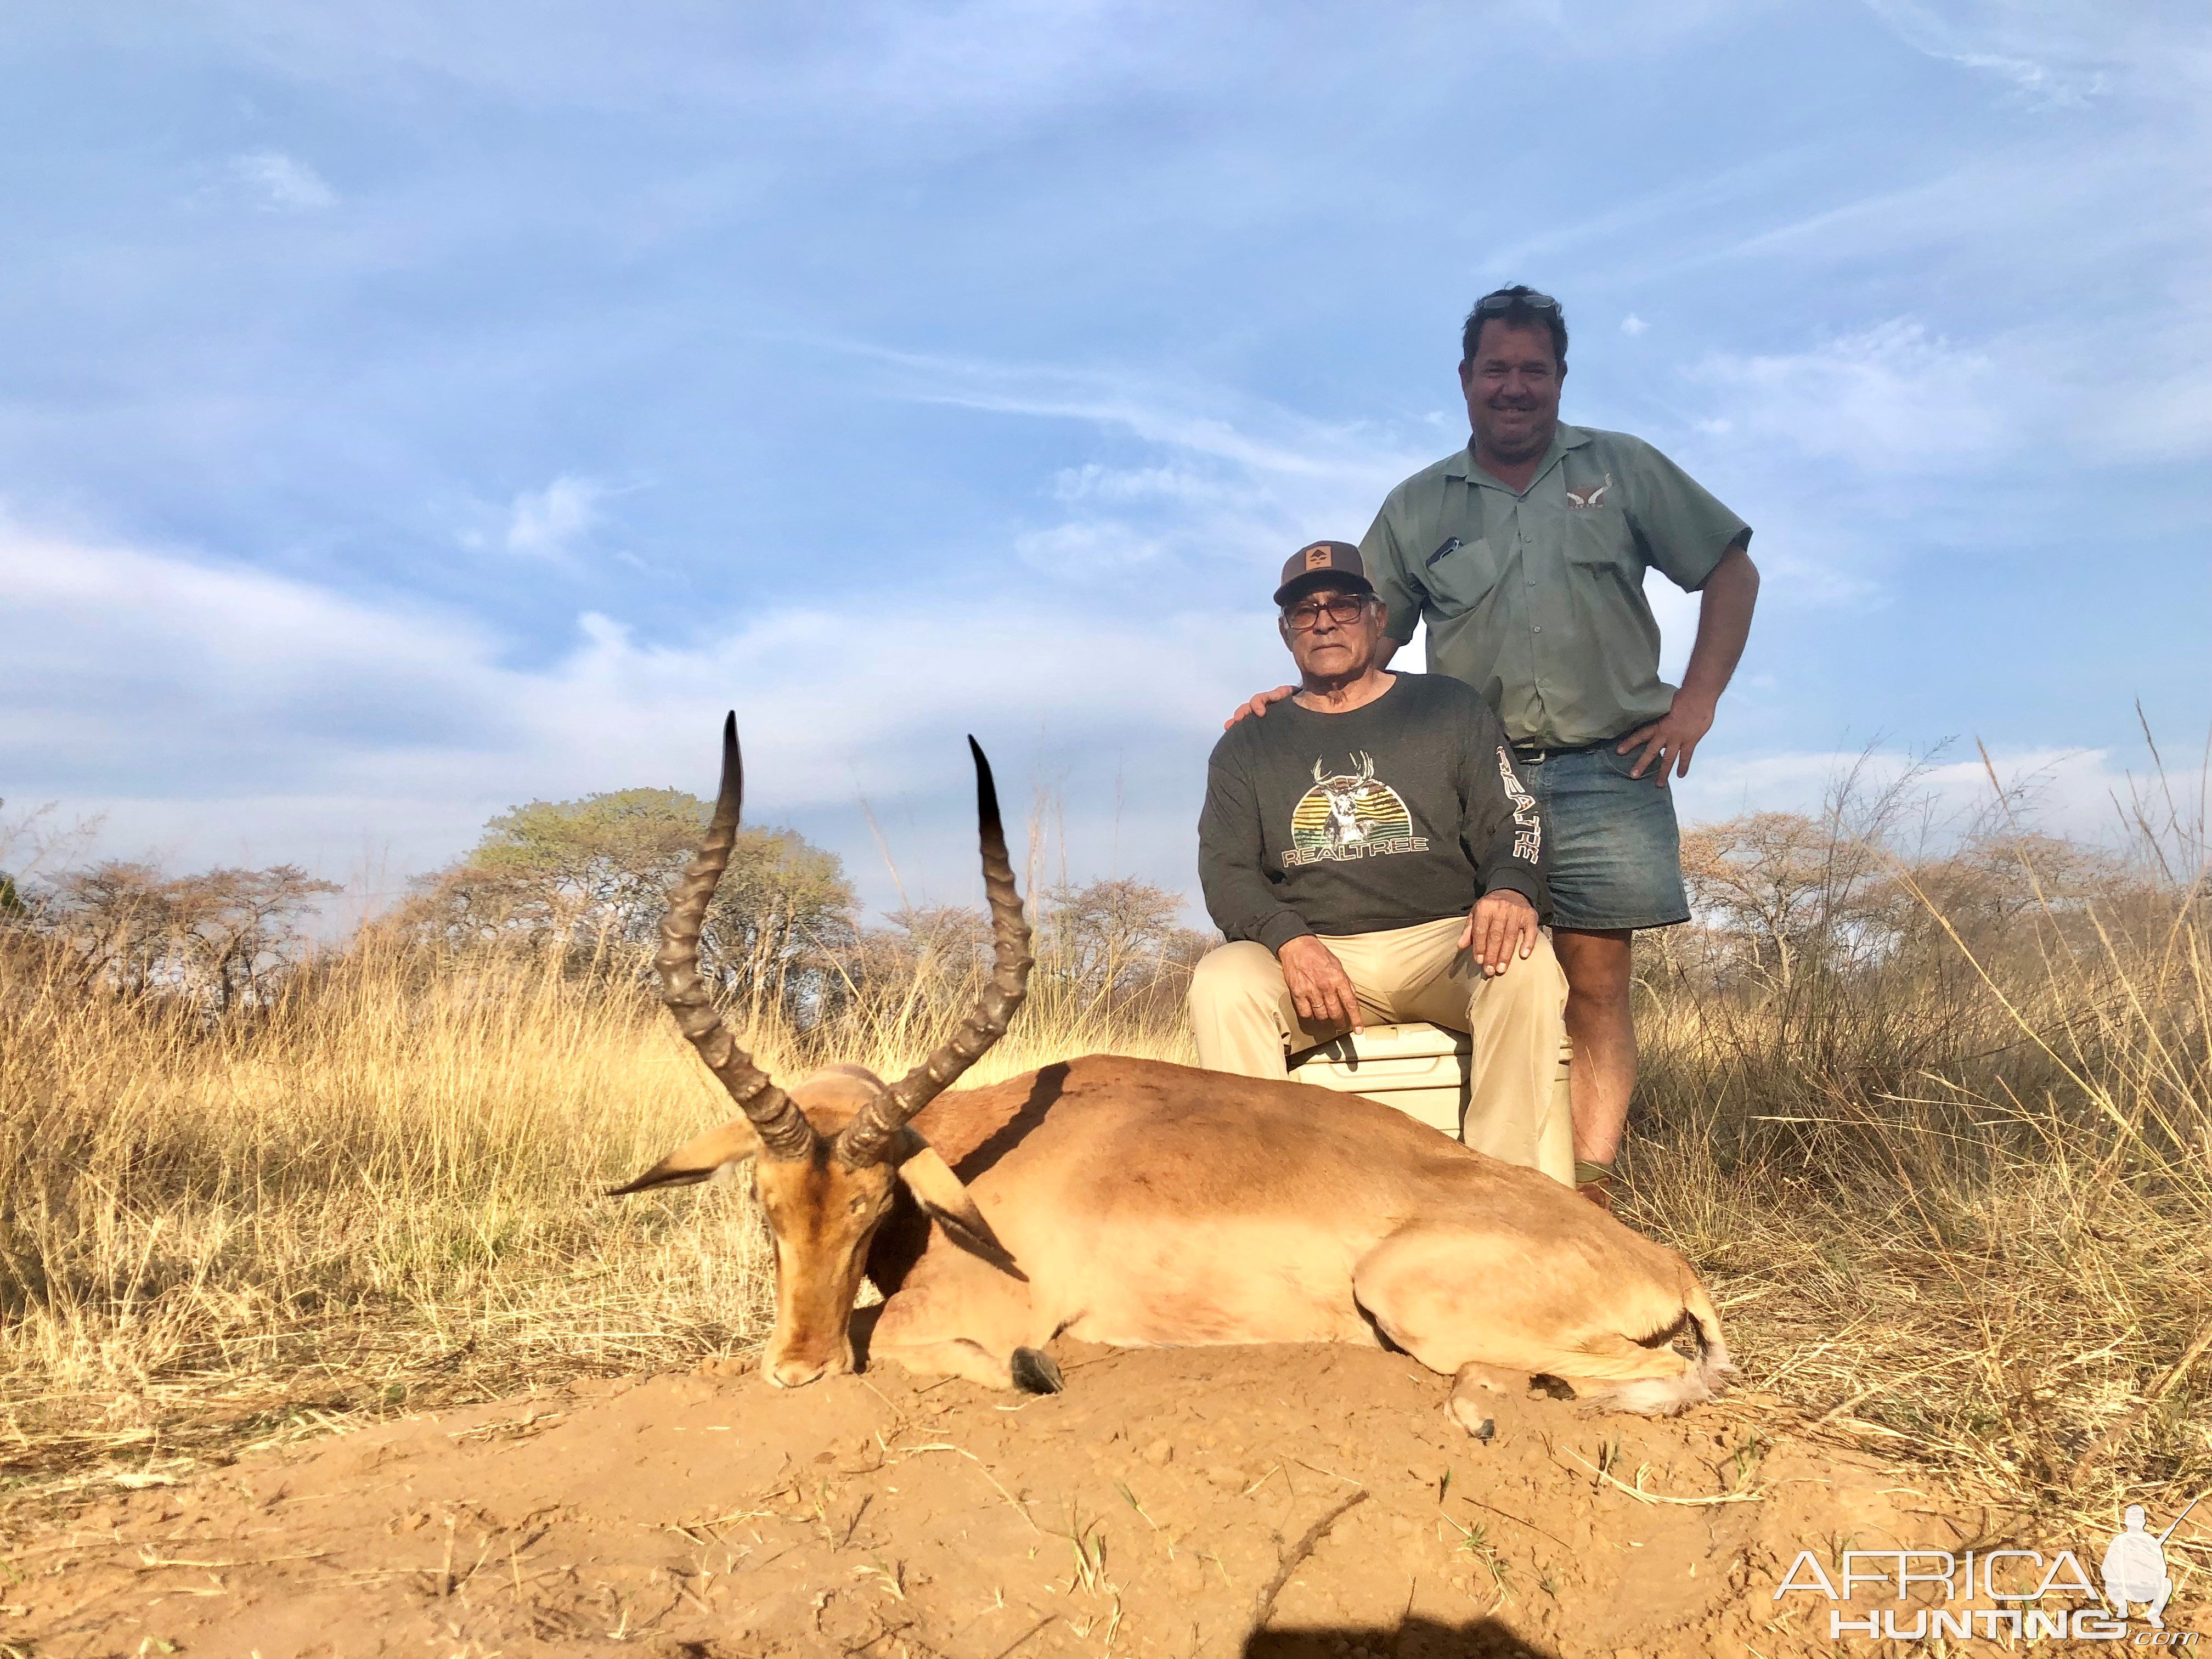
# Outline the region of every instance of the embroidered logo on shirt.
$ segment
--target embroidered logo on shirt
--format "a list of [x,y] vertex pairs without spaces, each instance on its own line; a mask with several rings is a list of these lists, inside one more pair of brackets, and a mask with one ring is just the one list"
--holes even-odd
[[1397,792],[1375,777],[1372,757],[1364,752],[1356,755],[1354,771],[1327,775],[1325,762],[1316,759],[1313,773],[1315,783],[1292,810],[1291,846],[1281,856],[1284,867],[1429,850],[1429,840],[1413,836],[1410,812]]
[[1502,784],[1513,806],[1513,816],[1516,830],[1512,856],[1534,864],[1540,862],[1541,835],[1540,821],[1535,800],[1522,787],[1512,766],[1506,749],[1501,745],[1497,750]]
[[1596,508],[1601,505],[1613,483],[1609,471],[1601,483],[1580,495],[1571,489],[1565,492],[1571,508],[1584,510]]

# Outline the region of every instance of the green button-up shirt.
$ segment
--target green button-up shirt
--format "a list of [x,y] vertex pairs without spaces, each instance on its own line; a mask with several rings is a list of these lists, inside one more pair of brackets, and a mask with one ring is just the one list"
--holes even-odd
[[1468,683],[1493,707],[1515,743],[1551,748],[1578,746],[1619,736],[1668,712],[1674,689],[1658,678],[1660,635],[1642,587],[1646,568],[1656,567],[1686,591],[1700,589],[1730,544],[1749,542],[1750,528],[1655,447],[1632,435],[1561,424],[1535,477],[1518,495],[1480,467],[1465,447],[1407,479],[1391,492],[1360,545],[1369,577],[1389,607],[1389,635],[1402,643],[1425,622],[1428,670]]

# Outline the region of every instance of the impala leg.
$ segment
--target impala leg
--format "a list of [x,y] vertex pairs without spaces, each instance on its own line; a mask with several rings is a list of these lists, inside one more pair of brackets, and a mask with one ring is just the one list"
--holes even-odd
[[1040,1321],[1027,1285],[939,1240],[934,1240],[901,1289],[886,1301],[870,1344],[870,1359],[889,1359],[921,1376],[957,1376],[993,1389],[1044,1393],[1059,1391],[1059,1370],[1041,1350],[1053,1333],[1049,1320]]
[[1649,1416],[1672,1416],[1712,1396],[1713,1390],[1699,1375],[1696,1363],[1662,1340],[1646,1343],[1616,1334],[1585,1344],[1576,1355],[1548,1368],[1548,1373],[1569,1386],[1587,1411],[1610,1410]]
[[1010,1354],[994,1356],[970,1340],[955,1338],[939,1341],[892,1345],[878,1342],[872,1346],[871,1356],[895,1362],[908,1371],[921,1376],[958,1376],[993,1389],[1006,1390],[1014,1388]]
[[1493,1413],[1500,1397],[1522,1393],[1534,1376],[1559,1378],[1588,1404],[1648,1414],[1665,1414],[1706,1396],[1691,1363],[1661,1341],[1638,1341],[1620,1332],[1621,1322],[1649,1322],[1633,1285],[1602,1279],[1570,1258],[1562,1266],[1530,1259],[1526,1240],[1463,1223],[1413,1223],[1388,1236],[1355,1265],[1354,1296],[1389,1337],[1422,1364],[1456,1379],[1448,1413],[1472,1433]]
[[1496,1345],[1481,1340],[1495,1328],[1496,1298],[1481,1294],[1481,1261],[1470,1259],[1480,1243],[1467,1228],[1433,1224],[1413,1224],[1386,1237],[1356,1264],[1353,1275],[1354,1297],[1389,1339],[1430,1369],[1455,1377],[1453,1389],[1445,1405],[1446,1414],[1478,1440],[1494,1437],[1498,1401],[1526,1395],[1534,1367],[1516,1365],[1513,1344]]
[[1477,1363],[1460,1366],[1445,1407],[1446,1413],[1474,1437],[1486,1442],[1496,1433],[1495,1408],[1498,1397],[1518,1398],[1527,1395],[1533,1379],[1527,1374]]

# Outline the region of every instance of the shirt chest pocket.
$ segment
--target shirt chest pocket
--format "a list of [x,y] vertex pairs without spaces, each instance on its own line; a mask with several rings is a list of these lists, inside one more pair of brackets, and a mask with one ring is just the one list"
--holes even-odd
[[1447,617],[1461,614],[1479,605],[1496,586],[1498,576],[1497,558],[1486,538],[1468,542],[1455,537],[1446,539],[1429,555],[1421,574],[1421,584],[1440,613]]
[[1593,570],[1613,570],[1632,584],[1641,584],[1643,562],[1622,505],[1616,500],[1609,479],[1589,492],[1589,505],[1577,506],[1571,491],[1565,520],[1565,554],[1571,563]]

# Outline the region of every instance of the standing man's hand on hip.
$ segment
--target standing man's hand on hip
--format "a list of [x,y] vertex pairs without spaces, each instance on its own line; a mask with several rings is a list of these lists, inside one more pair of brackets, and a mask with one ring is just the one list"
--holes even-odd
[[1495,977],[1504,973],[1515,957],[1526,958],[1533,952],[1540,933],[1537,909],[1522,893],[1503,887],[1485,895],[1474,908],[1459,939],[1459,948],[1468,950],[1481,965],[1486,977]]
[[1276,954],[1298,1015],[1310,1029],[1336,1025],[1346,1026],[1355,1033],[1364,1030],[1356,991],[1340,960],[1317,937],[1309,934],[1289,940]]
[[1663,789],[1670,775],[1686,776],[1696,745],[1711,727],[1719,698],[1733,675],[1747,641],[1760,580],[1741,537],[1730,544],[1708,576],[1701,592],[1698,634],[1681,684],[1665,717],[1632,733],[1617,745],[1616,752],[1625,754],[1636,748],[1644,750],[1631,774],[1638,779],[1656,761],[1654,782]]
[[1657,721],[1632,732],[1616,745],[1616,753],[1626,754],[1639,747],[1644,750],[1630,775],[1639,779],[1656,761],[1655,782],[1660,788],[1667,787],[1670,775],[1686,777],[1697,744],[1712,726],[1716,713],[1716,702],[1685,690],[1675,693],[1668,714]]

